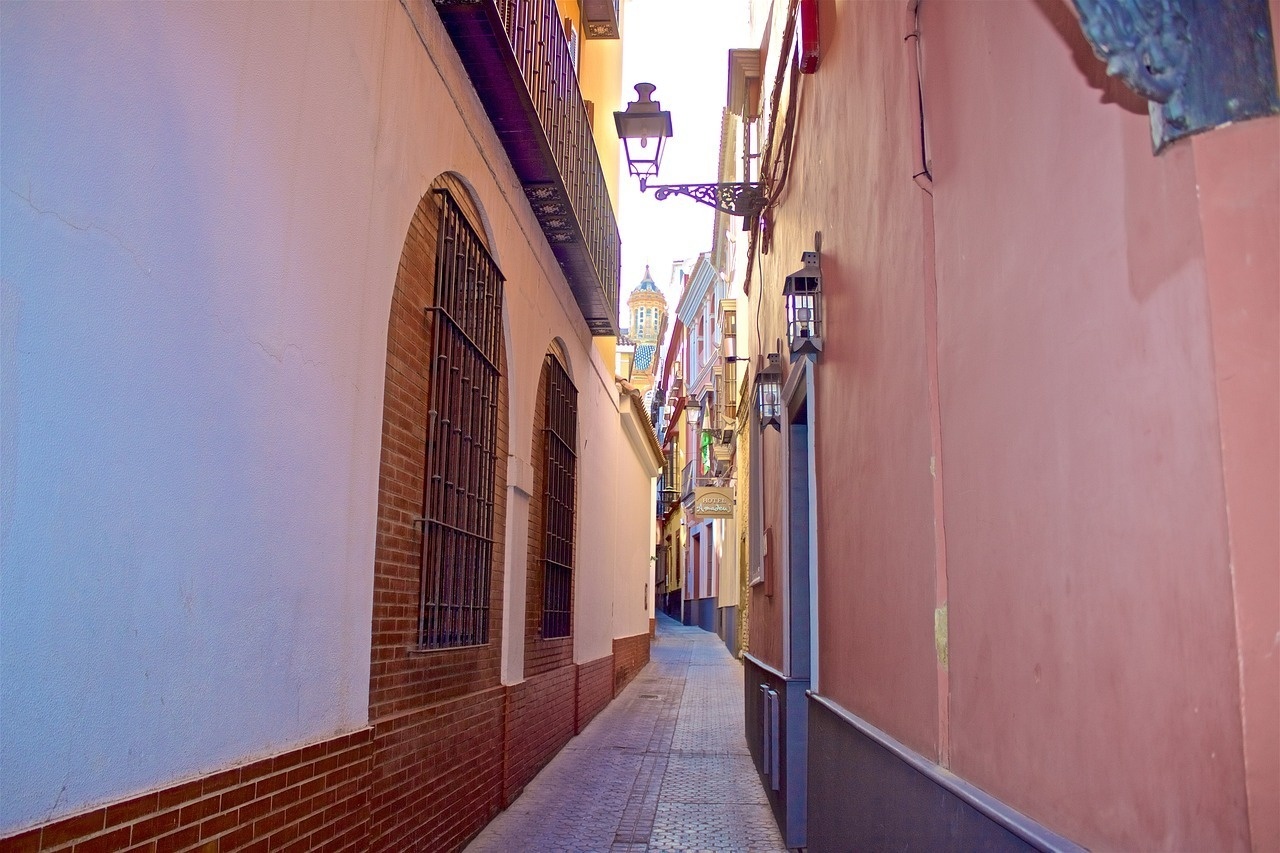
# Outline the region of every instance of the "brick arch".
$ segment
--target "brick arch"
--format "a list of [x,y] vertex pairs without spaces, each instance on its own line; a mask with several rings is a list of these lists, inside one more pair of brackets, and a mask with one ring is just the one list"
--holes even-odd
[[387,360],[383,406],[383,445],[380,452],[378,494],[378,533],[374,554],[374,618],[370,680],[370,720],[425,701],[499,683],[499,650],[502,637],[503,526],[506,522],[507,420],[506,333],[499,351],[498,446],[495,455],[494,549],[489,582],[489,642],[482,647],[452,649],[437,656],[416,656],[410,651],[417,641],[422,540],[421,525],[414,522],[424,515],[426,443],[429,416],[431,331],[426,309],[435,304],[435,266],[442,201],[435,190],[447,190],[487,249],[488,237],[479,226],[481,207],[458,176],[447,172],[434,180],[414,211],[402,248],[388,321]]
[[435,271],[442,200],[435,190],[447,189],[486,248],[489,240],[480,227],[480,206],[459,176],[447,173],[438,177],[420,200],[409,225],[398,268],[389,316],[374,569],[374,602],[370,691],[371,720],[432,698],[438,699],[470,689],[498,684],[501,631],[502,578],[508,414],[505,343],[499,349],[498,443],[495,466],[494,551],[491,559],[489,641],[485,646],[444,651],[435,656],[415,656],[411,650],[417,641],[418,590],[420,585],[422,532],[415,520],[423,516],[429,399],[431,337],[425,309],[435,304]]
[[558,336],[553,338],[548,347],[547,352],[558,359],[571,379],[576,382],[574,366],[568,354],[569,350],[562,338]]
[[[371,785],[370,850],[402,850],[406,838],[467,838],[497,810],[502,789],[501,776],[459,793],[440,780],[452,777],[484,779],[492,766],[501,766],[504,737],[502,690],[500,676],[508,439],[507,323],[504,305],[494,361],[498,371],[493,476],[492,551],[489,559],[488,636],[483,644],[424,651],[418,646],[424,539],[427,452],[434,328],[443,321],[427,309],[437,305],[437,263],[443,210],[456,210],[491,257],[492,253],[479,202],[459,175],[441,174],[422,197],[408,225],[390,304],[375,541],[369,715],[375,733]],[[452,810],[467,812],[465,819],[447,809],[422,810],[414,805],[427,801],[443,804],[449,797],[459,798]],[[446,190],[456,206],[450,206],[437,190]]]

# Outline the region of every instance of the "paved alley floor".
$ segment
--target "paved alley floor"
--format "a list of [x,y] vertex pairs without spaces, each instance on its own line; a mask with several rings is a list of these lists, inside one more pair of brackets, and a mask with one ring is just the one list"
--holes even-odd
[[743,732],[742,669],[717,636],[660,615],[650,661],[633,682],[544,768],[509,809],[500,814],[466,849],[471,853],[604,853],[640,853],[644,851],[779,852],[785,849],[749,754]]

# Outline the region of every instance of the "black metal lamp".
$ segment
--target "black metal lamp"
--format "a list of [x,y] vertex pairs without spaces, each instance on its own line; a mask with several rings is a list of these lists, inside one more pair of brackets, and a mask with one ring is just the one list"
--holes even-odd
[[695,430],[697,430],[701,419],[702,411],[702,402],[696,397],[691,395],[686,398],[685,405],[685,409],[686,417]]
[[[649,188],[648,179],[658,176],[664,141],[672,135],[670,112],[661,110],[660,103],[650,98],[656,87],[649,83],[638,83],[634,87],[638,95],[637,101],[629,102],[626,111],[614,111],[617,134],[623,142],[630,174],[639,178],[642,192]],[[762,211],[768,202],[764,186],[755,182],[652,185],[659,202],[673,195],[682,195],[731,215],[745,217],[747,224]],[[648,146],[651,140],[657,142],[651,151]]]
[[755,381],[755,397],[757,413],[761,428],[771,426],[780,431],[782,402],[781,397],[781,370],[779,364],[780,358],[778,353],[770,353],[767,357],[767,363],[757,373]]
[[638,177],[643,191],[649,178],[656,176],[659,171],[665,140],[673,135],[670,112],[661,110],[660,102],[650,99],[656,87],[649,83],[639,83],[634,86],[637,93],[637,101],[629,102],[626,111],[614,111],[617,134],[623,143],[630,174]]
[[804,355],[818,356],[823,346],[823,311],[821,285],[822,278],[819,263],[819,252],[803,252],[804,268],[786,277],[783,291],[787,316],[787,330],[791,362]]

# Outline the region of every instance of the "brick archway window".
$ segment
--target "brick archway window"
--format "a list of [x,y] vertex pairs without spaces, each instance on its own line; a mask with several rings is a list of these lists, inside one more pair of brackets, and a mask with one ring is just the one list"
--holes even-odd
[[544,538],[543,559],[543,592],[541,636],[546,639],[570,636],[572,623],[573,573],[576,479],[577,392],[559,358],[553,353],[547,353],[543,368],[544,401],[546,414],[543,468],[544,472],[543,515]]
[[425,473],[421,591],[419,613],[419,646],[427,649],[487,644],[489,635],[490,572],[494,541],[495,482],[502,333],[503,276],[448,190],[436,189],[441,202],[435,274],[434,304],[426,308],[427,338],[431,341],[430,386]]

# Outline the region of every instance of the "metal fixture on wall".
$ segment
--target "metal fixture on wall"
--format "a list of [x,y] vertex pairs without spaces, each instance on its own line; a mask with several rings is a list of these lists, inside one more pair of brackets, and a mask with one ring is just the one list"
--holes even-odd
[[702,402],[696,397],[691,395],[686,398],[684,408],[686,417],[695,430],[698,428],[701,419],[702,411]]
[[802,253],[803,268],[786,277],[783,290],[787,319],[787,328],[790,356],[792,362],[806,355],[816,358],[823,348],[823,311],[819,252],[811,251]]
[[755,182],[710,183],[649,185],[647,180],[658,175],[665,139],[673,136],[670,112],[661,110],[660,103],[650,98],[657,87],[649,83],[639,83],[634,86],[638,96],[636,101],[629,102],[626,111],[614,111],[616,130],[623,143],[630,174],[639,178],[641,190],[654,189],[656,199],[660,201],[674,195],[682,195],[731,215],[745,217],[748,222],[759,214],[768,203],[763,184]]
[[1153,147],[1157,155],[1171,143],[1186,136],[1244,120],[1280,113],[1280,96],[1277,91],[1273,36],[1266,0],[1216,0],[1210,4],[1193,0],[1073,0],[1083,31],[1095,54],[1107,64],[1107,74],[1120,77],[1128,87],[1148,101]]
[[782,380],[780,364],[780,357],[778,353],[768,353],[766,364],[758,370],[755,381],[755,403],[761,429],[770,426],[780,430],[781,426],[782,390],[781,384]]

